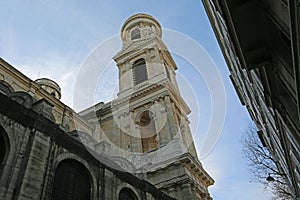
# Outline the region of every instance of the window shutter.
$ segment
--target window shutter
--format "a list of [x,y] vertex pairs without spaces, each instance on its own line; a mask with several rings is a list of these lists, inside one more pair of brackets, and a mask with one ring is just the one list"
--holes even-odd
[[133,65],[133,72],[134,86],[139,84],[147,80],[148,80],[147,70],[145,61],[144,59],[140,59],[136,61]]

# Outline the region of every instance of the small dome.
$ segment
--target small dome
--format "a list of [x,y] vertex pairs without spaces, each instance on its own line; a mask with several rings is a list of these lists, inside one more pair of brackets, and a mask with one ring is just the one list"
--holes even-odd
[[55,98],[60,99],[61,97],[61,89],[57,83],[52,80],[51,80],[47,78],[41,78],[34,81],[38,84],[50,94],[54,96]]
[[160,25],[158,21],[151,16],[147,14],[143,14],[139,13],[132,16],[126,20],[121,29],[121,38],[123,42],[129,42],[136,39],[142,38],[146,38],[150,36],[156,36],[154,35],[161,37],[162,35],[162,30]]

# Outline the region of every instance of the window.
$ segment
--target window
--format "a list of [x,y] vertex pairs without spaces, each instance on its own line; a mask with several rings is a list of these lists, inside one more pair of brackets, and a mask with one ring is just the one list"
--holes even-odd
[[90,195],[91,187],[90,181],[89,174],[86,168],[80,163],[74,160],[69,159],[61,162],[58,166],[56,170],[55,175],[52,193],[52,200],[86,200],[90,199]]
[[140,31],[140,29],[138,28],[136,28],[132,30],[131,35],[131,40],[133,40],[141,38]]
[[133,191],[131,189],[127,188],[122,188],[124,189],[120,189],[122,190],[120,191],[118,200],[137,200],[137,198]]
[[144,59],[142,58],[134,62],[132,69],[133,71],[133,76],[134,86],[139,84],[147,80],[148,78],[146,64]]
[[12,92],[8,86],[0,82],[0,93],[2,93],[8,95]]
[[140,116],[139,122],[138,124],[140,128],[141,138],[142,148],[142,152],[147,152],[155,150],[158,146],[156,129],[154,120],[153,119],[152,113],[148,111],[144,111]]

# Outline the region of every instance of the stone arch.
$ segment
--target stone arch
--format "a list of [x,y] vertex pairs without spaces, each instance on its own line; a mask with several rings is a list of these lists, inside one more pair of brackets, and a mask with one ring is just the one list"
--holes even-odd
[[58,164],[55,170],[54,180],[53,181],[51,199],[56,200],[71,200],[75,199],[82,200],[87,200],[92,199],[93,194],[92,193],[92,180],[91,175],[88,169],[80,162],[74,159],[65,159]]
[[2,173],[7,160],[8,160],[9,155],[11,147],[10,141],[8,136],[7,133],[4,128],[0,125],[0,178],[2,175]]
[[133,163],[126,159],[126,158],[118,156],[114,156],[114,157],[109,158],[113,161],[123,169],[124,169],[124,171],[132,173],[134,173],[136,169]]
[[126,186],[126,187],[119,188],[118,193],[118,200],[139,200],[138,195],[137,195],[135,190],[133,188],[129,187]]
[[4,81],[0,81],[0,93],[2,93],[8,95],[13,92],[14,92],[14,90],[11,86],[11,85]]
[[158,140],[156,127],[153,112],[149,109],[147,109],[139,113],[139,115],[137,115],[137,121],[136,121],[139,127],[140,132],[141,136],[142,151],[143,153],[152,151],[157,149],[158,147]]
[[14,133],[13,126],[10,125],[14,123],[14,122],[6,117],[0,115],[0,134],[4,135],[3,139],[5,139],[6,147],[6,154],[0,166],[0,185],[10,179],[10,172],[13,170],[12,165],[14,164],[17,154],[18,149],[17,145],[18,141],[16,134]]
[[83,166],[84,166],[88,173],[91,185],[90,186],[91,191],[90,192],[90,199],[96,199],[96,193],[93,191],[97,191],[96,176],[95,172],[94,172],[90,166],[85,160],[81,158],[76,155],[69,152],[65,152],[57,156],[53,164],[51,175],[52,179],[51,177],[50,192],[51,190],[50,195],[51,196],[54,180],[56,170],[60,163],[64,162],[66,160],[73,160],[79,163]]

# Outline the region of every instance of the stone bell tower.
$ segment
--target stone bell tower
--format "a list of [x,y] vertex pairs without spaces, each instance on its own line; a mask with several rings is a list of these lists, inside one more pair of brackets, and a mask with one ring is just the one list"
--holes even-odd
[[162,39],[162,30],[160,24],[152,16],[145,14],[136,14],[127,19],[121,29],[122,48],[113,58],[118,66],[119,72],[119,90],[117,99],[113,100],[111,104],[112,113],[118,126],[121,130],[119,142],[121,148],[128,152],[127,157],[135,166],[137,172],[145,173],[146,179],[163,191],[179,199],[211,199],[207,188],[214,183],[213,179],[206,173],[198,159],[189,125],[189,121],[187,116],[191,111],[181,96],[178,87],[176,79],[176,74],[177,66]]

